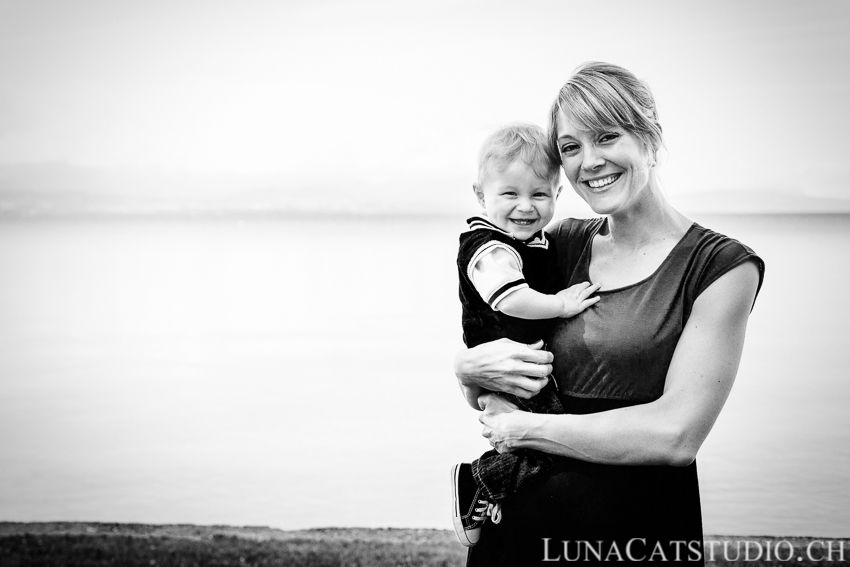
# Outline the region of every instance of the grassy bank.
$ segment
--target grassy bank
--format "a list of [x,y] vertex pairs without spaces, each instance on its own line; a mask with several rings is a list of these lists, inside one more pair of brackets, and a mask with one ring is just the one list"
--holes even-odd
[[[118,565],[131,567],[250,566],[313,567],[451,567],[464,565],[466,553],[450,531],[423,529],[381,529],[335,528],[293,531],[285,531],[262,527],[122,524],[100,523],[0,523],[0,564],[4,567],[65,566],[96,567]],[[706,537],[707,545],[713,545],[715,560],[707,563],[714,566],[739,565],[763,566],[772,565],[837,565],[850,563],[850,547],[844,544],[844,561],[815,561],[828,555],[815,544],[811,553],[806,550],[809,543],[818,538],[736,537]],[[765,549],[769,546],[778,550],[779,561],[774,553],[766,560]],[[745,552],[751,559],[758,555],[762,558],[745,562]],[[755,544],[762,546],[761,554]]]
[[421,529],[380,529],[334,528],[310,530],[285,531],[262,527],[249,527],[88,523],[0,523],[0,565],[4,567],[67,566],[95,567],[114,565],[133,567],[182,567],[199,566],[372,567],[395,566],[450,567],[463,565],[466,554],[450,531]]

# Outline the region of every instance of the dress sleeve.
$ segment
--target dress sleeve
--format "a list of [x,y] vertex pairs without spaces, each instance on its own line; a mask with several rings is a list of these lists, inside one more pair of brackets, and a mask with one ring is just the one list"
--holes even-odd
[[[758,269],[759,279],[756,297],[761,288],[764,277],[765,266],[763,261],[752,249],[732,238],[708,231],[709,235],[703,241],[695,271],[695,276],[691,283],[691,305],[696,298],[720,277],[740,265],[749,261],[754,262]],[[753,307],[756,302],[754,297]]]
[[522,259],[514,248],[501,242],[495,241],[489,241],[478,249],[470,261],[467,270],[469,278],[476,290],[481,296],[494,310],[498,310],[498,303],[514,291],[522,288],[529,287],[522,272]]

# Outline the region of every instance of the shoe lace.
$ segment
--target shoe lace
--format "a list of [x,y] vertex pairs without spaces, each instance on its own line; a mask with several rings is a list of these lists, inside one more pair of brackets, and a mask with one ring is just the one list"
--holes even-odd
[[499,524],[502,517],[501,508],[501,504],[497,502],[493,503],[486,500],[477,500],[479,507],[474,508],[474,510],[477,515],[473,515],[471,519],[478,521],[484,521],[488,516],[494,524]]
[[477,515],[474,514],[471,516],[473,520],[478,521],[484,521],[489,513],[489,509],[490,503],[486,500],[477,500],[478,507],[474,508],[474,511]]
[[491,521],[495,524],[499,524],[502,516],[501,511],[501,505],[499,502],[493,503],[488,503],[486,514],[491,517]]

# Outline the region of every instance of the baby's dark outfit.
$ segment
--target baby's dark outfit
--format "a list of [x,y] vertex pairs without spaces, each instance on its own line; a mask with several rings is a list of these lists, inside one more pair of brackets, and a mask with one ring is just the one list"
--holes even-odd
[[[459,293],[462,306],[462,322],[465,344],[470,347],[502,338],[528,344],[537,342],[545,337],[555,320],[528,320],[509,316],[497,310],[499,301],[518,289],[529,287],[543,294],[555,294],[556,268],[556,257],[553,244],[542,230],[528,241],[518,241],[484,217],[473,217],[467,220],[469,230],[461,234],[457,264],[459,272]],[[500,454],[492,449],[472,463],[473,476],[488,498],[497,501],[512,493],[529,480],[548,468],[555,461],[553,456],[537,451],[524,449],[517,452]],[[564,414],[552,377],[547,386],[534,397],[526,399],[503,393],[499,394],[523,410],[535,413]],[[473,283],[473,273],[479,261],[497,250],[508,252],[509,263],[486,280],[485,289]]]

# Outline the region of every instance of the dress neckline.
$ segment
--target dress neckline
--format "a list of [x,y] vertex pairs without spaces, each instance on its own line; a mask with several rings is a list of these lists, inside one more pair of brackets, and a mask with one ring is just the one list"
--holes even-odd
[[[670,262],[674,255],[683,244],[690,234],[700,225],[693,221],[686,231],[673,247],[664,259],[650,275],[636,282],[615,288],[598,290],[596,293],[601,294],[613,293],[627,290],[643,284],[655,278],[664,266]],[[592,246],[593,240],[603,226],[607,225],[607,218],[604,218],[592,232],[587,242],[586,257],[584,262],[585,272],[587,276],[586,281],[592,284],[595,283],[590,280],[589,269],[590,263],[592,259]]]

